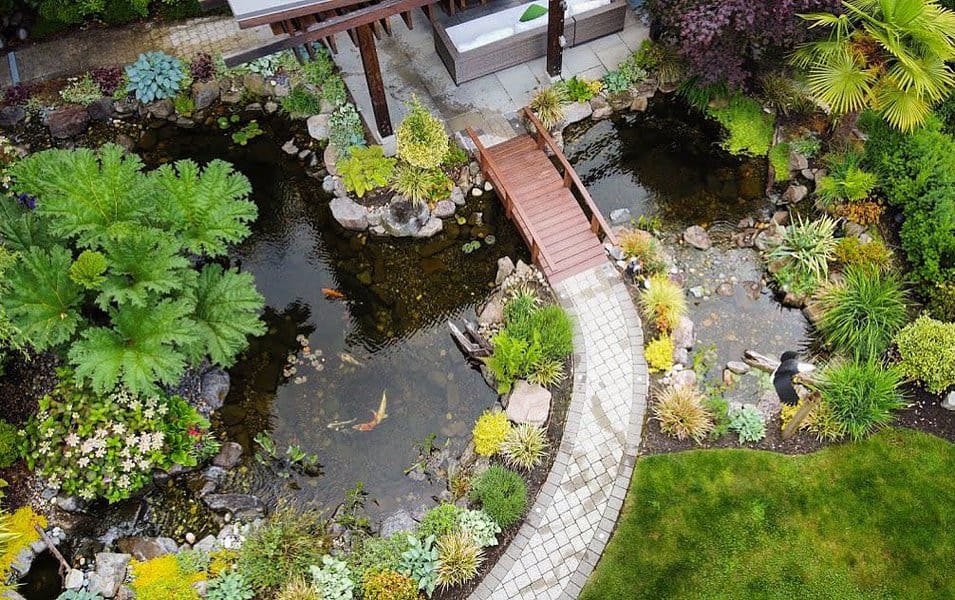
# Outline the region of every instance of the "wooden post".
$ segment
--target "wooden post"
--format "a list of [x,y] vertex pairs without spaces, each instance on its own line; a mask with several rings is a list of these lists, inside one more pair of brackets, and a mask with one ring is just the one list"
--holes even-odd
[[357,35],[366,81],[371,99],[374,115],[379,133],[384,137],[388,137],[393,133],[384,85],[380,69],[374,35],[370,25],[363,25],[357,28]]
[[548,73],[551,77],[559,77],[562,71],[562,55],[563,49],[561,41],[564,35],[564,16],[565,4],[563,0],[549,0],[548,7],[547,52],[546,68]]

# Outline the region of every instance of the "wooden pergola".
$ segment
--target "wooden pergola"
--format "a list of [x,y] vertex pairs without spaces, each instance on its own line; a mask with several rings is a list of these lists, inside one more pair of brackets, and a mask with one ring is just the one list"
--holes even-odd
[[[288,49],[303,47],[311,55],[313,42],[322,42],[333,52],[337,52],[336,34],[346,32],[359,50],[378,131],[385,138],[393,133],[375,40],[383,33],[391,34],[390,17],[399,15],[410,30],[413,26],[411,11],[421,8],[430,20],[434,20],[433,4],[443,0],[226,0],[240,28],[269,25],[275,36],[274,40],[259,46],[232,53],[223,57],[227,66],[234,66]],[[547,70],[553,76],[560,75],[565,5],[563,0],[549,0]],[[226,4],[223,0],[200,0],[205,9]],[[451,4],[457,0],[446,0]]]

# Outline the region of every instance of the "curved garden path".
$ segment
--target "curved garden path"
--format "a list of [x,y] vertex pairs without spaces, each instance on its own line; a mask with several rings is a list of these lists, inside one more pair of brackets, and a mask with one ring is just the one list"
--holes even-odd
[[554,286],[561,303],[574,319],[575,372],[573,393],[561,446],[552,469],[524,524],[502,557],[471,596],[471,600],[492,600],[577,598],[610,537],[625,496],[636,457],[647,400],[648,374],[644,356],[642,326],[627,288],[610,262],[564,280]]

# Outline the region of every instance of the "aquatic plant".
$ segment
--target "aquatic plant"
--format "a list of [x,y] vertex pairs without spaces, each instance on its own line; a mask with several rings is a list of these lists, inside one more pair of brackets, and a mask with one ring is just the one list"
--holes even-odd
[[206,598],[208,600],[250,600],[256,595],[248,581],[237,571],[231,570],[222,574],[218,577],[209,581]]
[[526,485],[522,477],[517,473],[497,465],[493,465],[473,479],[471,484],[470,497],[473,501],[479,502],[482,510],[490,516],[502,529],[506,528],[520,520],[527,506],[527,496]]
[[458,520],[460,531],[468,535],[478,544],[482,547],[496,546],[498,541],[496,536],[501,533],[501,529],[495,521],[482,510],[465,510],[459,514]]
[[549,443],[547,439],[546,432],[543,428],[529,423],[523,423],[514,426],[508,431],[501,447],[501,452],[505,461],[511,466],[527,470],[537,467],[544,459]]
[[713,420],[712,415],[704,405],[705,397],[695,386],[678,385],[666,387],[658,391],[652,409],[654,419],[658,421],[662,432],[679,440],[692,439],[698,443],[707,436],[713,428]]
[[878,359],[837,361],[828,365],[821,371],[818,385],[823,401],[832,412],[833,419],[840,424],[843,433],[857,442],[894,419],[891,411],[905,407],[905,403],[900,389],[903,373],[901,369],[894,365],[885,368]]
[[310,566],[321,564],[322,558],[331,546],[322,516],[314,511],[296,511],[286,507],[273,513],[262,526],[250,533],[239,551],[237,568],[256,590],[276,589],[293,578],[304,576],[310,572]]
[[672,331],[681,318],[687,315],[688,309],[684,290],[677,284],[669,280],[667,275],[653,275],[648,279],[647,287],[640,295],[640,305],[644,316],[652,322],[659,331],[664,332]]
[[396,534],[385,538],[368,534],[355,537],[360,539],[357,544],[353,544],[352,552],[344,558],[347,563],[355,581],[361,581],[366,574],[385,569],[396,570],[400,566],[402,554],[410,548],[407,537],[402,534]]
[[810,294],[828,277],[829,261],[833,258],[836,242],[834,235],[837,223],[829,217],[825,216],[813,221],[804,220],[800,215],[797,219],[784,230],[780,244],[770,250],[768,254],[769,261],[780,261],[784,265],[773,275],[780,284],[797,294]]
[[367,192],[388,184],[392,177],[396,160],[385,156],[382,146],[375,145],[364,148],[358,147],[353,148],[349,156],[336,164],[346,190],[355,194],[359,197],[363,197]]
[[446,588],[465,583],[475,577],[484,559],[483,552],[480,546],[469,535],[462,533],[453,533],[441,537],[437,542],[438,560],[436,581],[442,588]]
[[671,369],[673,365],[673,353],[675,349],[672,337],[668,335],[661,335],[647,343],[644,351],[648,366],[651,371],[659,371],[663,372]]
[[78,79],[68,84],[64,89],[60,91],[60,96],[66,103],[77,104],[85,106],[91,104],[103,96],[100,86],[95,82],[90,74],[87,73]]
[[130,589],[140,598],[162,598],[166,600],[198,600],[200,596],[192,584],[205,579],[205,575],[200,573],[188,575],[180,571],[175,554],[166,554],[144,562],[134,561],[130,563],[131,580],[129,584]]
[[134,94],[140,102],[146,103],[174,97],[179,91],[181,82],[185,76],[180,60],[160,51],[141,53],[136,61],[125,68],[125,73],[128,79],[127,91]]
[[264,133],[257,121],[253,119],[247,123],[244,127],[237,131],[232,133],[231,138],[233,142],[241,146],[247,145],[250,140]]
[[420,168],[429,169],[438,167],[448,151],[449,145],[449,139],[443,123],[422,106],[415,96],[408,106],[408,113],[396,129],[396,149],[398,157],[412,165]]
[[417,600],[419,596],[417,583],[412,578],[392,570],[387,569],[370,574],[363,579],[362,586],[362,600]]
[[927,315],[922,315],[913,322],[904,327],[896,336],[895,341],[901,358],[899,367],[905,375],[919,382],[931,393],[940,394],[955,384],[955,323],[947,323],[932,318]]
[[477,420],[472,432],[476,452],[482,456],[492,456],[500,452],[504,440],[510,428],[510,424],[505,413],[498,411],[485,411]]
[[766,430],[765,423],[761,414],[755,407],[749,406],[744,406],[729,413],[730,422],[728,427],[739,435],[739,444],[760,442],[765,436]]
[[819,298],[819,304],[822,309],[822,315],[817,325],[827,345],[835,351],[862,359],[879,357],[886,351],[895,335],[908,321],[906,294],[899,280],[894,274],[871,270],[850,267],[845,272],[841,281],[825,286]]
[[419,590],[423,592],[430,598],[437,584],[437,573],[439,553],[435,545],[435,535],[429,535],[422,538],[410,535],[406,537],[410,547],[402,553],[400,562],[397,570],[415,581]]
[[564,115],[563,106],[567,100],[566,96],[560,86],[547,86],[537,91],[531,100],[529,106],[545,128],[550,129],[562,120]]
[[320,592],[319,597],[328,600],[351,600],[353,596],[353,591],[355,584],[351,577],[351,573],[346,563],[325,554],[321,559],[321,566],[311,566],[310,570],[314,584]]

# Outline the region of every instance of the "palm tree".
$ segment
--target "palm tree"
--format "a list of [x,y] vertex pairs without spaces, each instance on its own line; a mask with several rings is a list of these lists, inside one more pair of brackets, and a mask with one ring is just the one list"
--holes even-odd
[[843,14],[815,13],[800,16],[810,22],[810,28],[823,28],[829,30],[828,38],[801,45],[794,54],[794,63],[808,70],[808,83],[811,94],[819,101],[828,105],[833,113],[842,115],[870,108],[878,112],[893,126],[903,131],[909,131],[923,123],[931,113],[933,104],[946,98],[955,86],[955,71],[945,62],[955,60],[955,12],[942,7],[934,0],[843,0]]

